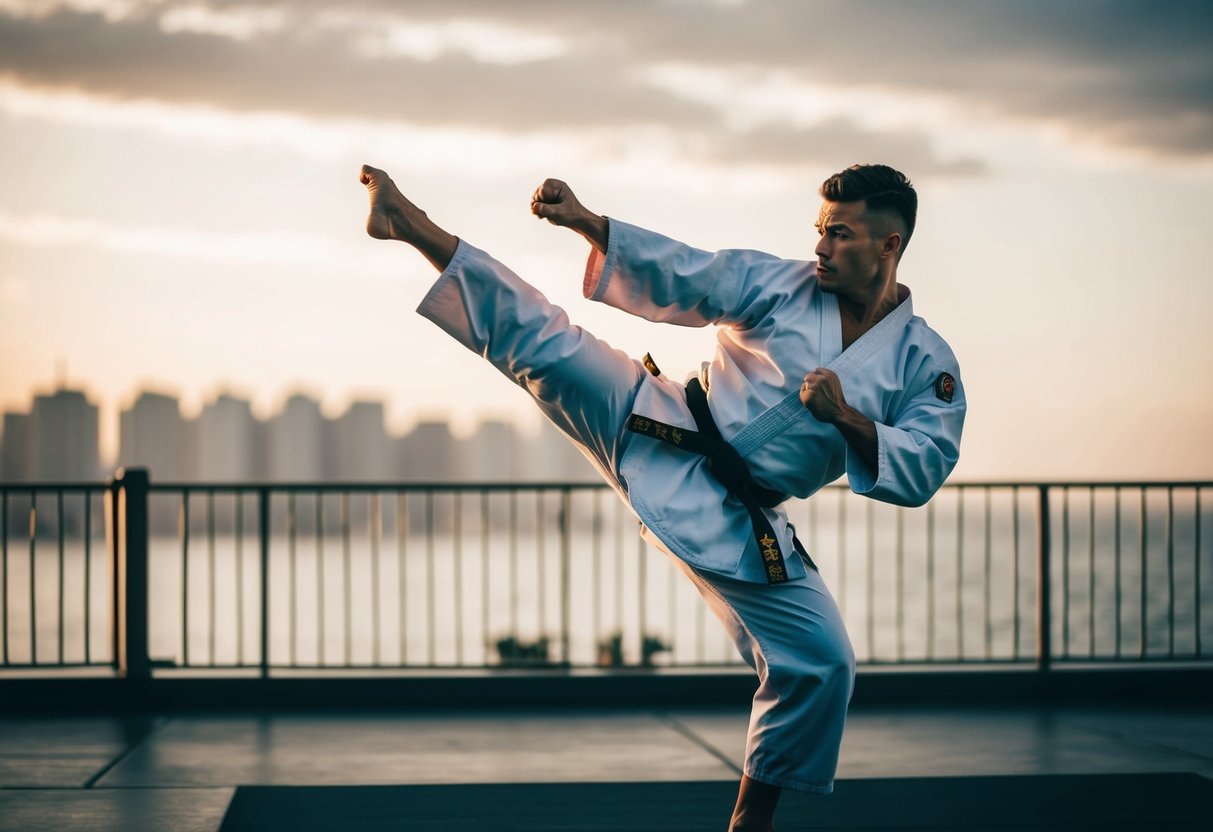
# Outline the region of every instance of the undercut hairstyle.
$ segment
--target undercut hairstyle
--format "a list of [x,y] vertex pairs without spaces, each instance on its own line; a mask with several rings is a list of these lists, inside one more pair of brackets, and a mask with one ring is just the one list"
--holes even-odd
[[908,178],[902,173],[888,166],[880,164],[855,165],[831,176],[821,185],[820,196],[829,202],[852,202],[864,200],[866,205],[865,214],[882,214],[896,216],[905,225],[901,248],[903,253],[915,228],[917,205],[917,193]]

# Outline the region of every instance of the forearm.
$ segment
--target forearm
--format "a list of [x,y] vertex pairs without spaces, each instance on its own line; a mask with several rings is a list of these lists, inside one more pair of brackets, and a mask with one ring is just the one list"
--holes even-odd
[[579,218],[577,222],[568,226],[582,236],[597,250],[605,254],[608,248],[609,236],[609,223],[606,217],[592,213],[586,210],[583,216]]
[[874,476],[878,473],[879,445],[876,427],[873,421],[855,409],[843,406],[838,412],[837,416],[831,421],[841,434],[851,450]]

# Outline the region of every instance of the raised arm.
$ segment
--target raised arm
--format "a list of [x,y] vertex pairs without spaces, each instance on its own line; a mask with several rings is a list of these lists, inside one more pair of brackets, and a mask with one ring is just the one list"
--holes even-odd
[[565,182],[549,178],[532,194],[531,212],[557,226],[570,228],[585,238],[592,246],[583,286],[585,296],[647,319],[686,326],[705,326],[711,324],[754,325],[778,299],[779,293],[770,288],[777,281],[800,285],[809,275],[808,265],[749,250],[729,249],[713,252],[696,249],[659,234],[593,213],[582,205]]
[[609,240],[609,224],[607,219],[588,210],[581,204],[567,184],[557,179],[547,179],[537,189],[531,198],[531,210],[533,214],[559,227],[565,227],[575,231],[585,238],[595,249],[605,254]]

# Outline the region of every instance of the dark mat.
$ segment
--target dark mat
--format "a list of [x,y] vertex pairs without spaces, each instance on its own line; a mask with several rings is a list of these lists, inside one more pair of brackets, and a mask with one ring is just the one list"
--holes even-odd
[[[724,830],[737,792],[735,782],[673,782],[669,783],[585,783],[343,787],[238,787],[220,831],[270,830],[368,832],[463,832],[467,830],[531,831]],[[989,830],[1085,830],[1208,831],[1213,813],[1213,780],[1190,774],[1142,774],[917,778],[841,780],[830,797],[785,792],[776,817],[779,832],[802,830],[910,829]]]

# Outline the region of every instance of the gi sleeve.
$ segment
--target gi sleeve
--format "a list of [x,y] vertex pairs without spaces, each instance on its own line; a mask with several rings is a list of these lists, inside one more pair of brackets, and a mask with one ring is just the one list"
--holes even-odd
[[920,506],[926,503],[942,485],[958,461],[960,440],[967,406],[957,367],[935,374],[925,388],[914,394],[891,424],[875,423],[878,445],[878,470],[872,473],[848,445],[846,468],[851,489],[858,494],[900,506]]
[[659,234],[609,218],[609,238],[606,253],[593,249],[587,264],[582,293],[590,300],[599,301],[652,321],[699,327],[711,324],[729,324],[748,329],[769,312],[776,298],[765,286],[764,276],[806,265],[750,250],[730,249],[713,252],[696,249]]

